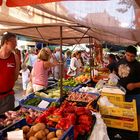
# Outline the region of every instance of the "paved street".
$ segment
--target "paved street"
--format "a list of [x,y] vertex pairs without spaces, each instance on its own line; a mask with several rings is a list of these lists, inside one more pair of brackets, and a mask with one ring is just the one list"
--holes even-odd
[[20,75],[18,79],[19,80],[17,80],[14,88],[15,94],[15,106],[18,106],[18,101],[22,99],[23,97],[22,92],[23,94],[22,84],[22,80]]

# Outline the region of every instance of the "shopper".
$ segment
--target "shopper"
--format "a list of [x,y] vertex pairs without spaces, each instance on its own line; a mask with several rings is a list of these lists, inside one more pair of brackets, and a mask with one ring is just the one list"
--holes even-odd
[[137,106],[138,112],[139,115],[140,113],[140,63],[135,59],[136,57],[137,52],[136,48],[132,46],[128,46],[126,50],[125,57],[120,60],[117,65],[117,75],[119,76],[120,80],[119,79],[119,84],[125,88],[126,90],[126,101],[132,101],[132,99],[136,99]]
[[31,72],[34,64],[37,59],[37,55],[36,54],[35,48],[30,48],[32,49],[28,52],[30,52],[25,59],[24,65],[25,64],[28,62],[28,67],[30,71]]
[[14,52],[15,48],[17,44],[16,35],[11,33],[7,33],[3,35],[1,40],[0,57],[0,67],[1,65],[0,72],[0,114],[5,112],[14,108],[14,103],[15,101],[13,88],[16,80],[17,80],[19,72],[20,67],[20,63],[18,55]]
[[52,64],[50,61],[51,56],[50,54],[44,47],[43,50],[42,48],[38,54],[38,58],[34,65],[31,73],[33,88],[34,91],[36,91],[46,88],[48,85],[48,72],[50,68],[56,66],[58,64],[56,60],[55,62],[55,58]]
[[26,93],[27,86],[30,80],[30,71],[26,65],[24,64],[22,64],[21,68],[22,68],[20,72],[21,72],[22,76],[22,81],[23,91],[23,95],[27,94]]
[[72,53],[71,61],[70,62],[70,66],[68,70],[67,75],[72,76],[76,76],[76,75],[81,73],[82,71],[82,65],[83,64],[79,63],[78,59],[80,59],[80,55],[78,51],[76,51]]
[[68,69],[70,65],[71,57],[71,51],[69,50],[68,49],[65,53],[65,68]]
[[[54,53],[54,57],[59,63],[61,60],[61,54],[62,56],[62,61],[65,61],[64,56],[64,55],[60,53],[60,47],[56,47],[58,48],[55,48]],[[54,75],[54,79],[59,80],[61,76],[60,77],[61,72],[60,69],[61,71],[60,66],[61,65],[56,65],[58,66],[55,66],[53,71]],[[64,78],[64,75],[63,76]]]

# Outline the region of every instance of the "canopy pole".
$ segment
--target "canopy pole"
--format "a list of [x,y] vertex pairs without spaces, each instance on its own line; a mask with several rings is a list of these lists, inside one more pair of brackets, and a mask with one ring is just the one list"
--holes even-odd
[[62,32],[63,29],[61,25],[60,28],[60,96],[62,99],[63,95],[63,64],[62,51],[62,41],[63,33],[62,35],[63,30]]
[[92,53],[92,37],[89,37],[89,41],[90,49],[90,79],[92,82],[92,62],[93,64],[92,59],[93,61],[92,56],[93,58]]
[[45,43],[45,40],[42,35],[38,29],[38,27],[36,27],[36,29],[40,36],[43,40]]
[[91,28],[88,28],[81,38],[80,38],[78,42],[77,40],[77,43],[73,49],[72,48],[72,53],[74,50],[77,46],[77,44],[79,44],[83,38],[87,33],[90,29]]

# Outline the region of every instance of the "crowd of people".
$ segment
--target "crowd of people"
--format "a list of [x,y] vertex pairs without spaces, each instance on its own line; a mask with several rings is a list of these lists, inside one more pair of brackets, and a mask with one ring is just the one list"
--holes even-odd
[[60,49],[61,48],[57,47],[53,50],[55,51],[52,51],[48,48],[43,48],[37,52],[35,48],[31,48],[28,52],[24,53],[21,65],[21,68],[20,72],[22,76],[22,80],[24,93],[25,95],[28,94],[29,91],[30,93],[32,88],[34,92],[35,91],[40,90],[44,88],[47,88],[48,84],[48,77],[50,77],[50,75],[53,79],[58,80],[60,79],[61,72],[60,71],[60,64],[61,60],[63,63],[63,70],[64,70],[63,74],[63,78],[68,78],[72,76],[74,76],[82,72],[83,72],[83,68],[86,63],[89,59],[89,55],[86,51],[86,53],[83,51],[76,51],[72,52],[69,50],[68,50],[64,53],[62,53],[62,60],[61,59],[60,61],[61,57]]

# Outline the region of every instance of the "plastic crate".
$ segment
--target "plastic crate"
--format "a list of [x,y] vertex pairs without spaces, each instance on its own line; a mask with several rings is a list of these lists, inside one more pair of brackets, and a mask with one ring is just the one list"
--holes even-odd
[[138,131],[138,123],[137,118],[136,101],[134,100],[131,102],[111,102],[117,107],[113,107],[101,106],[98,102],[99,106],[99,109],[103,119],[107,126],[109,127],[122,129],[134,131]]
[[0,140],[4,140],[4,138],[9,130],[10,131],[11,131],[17,128],[21,128],[23,126],[27,124],[25,119],[23,119],[13,124],[9,125],[10,126],[3,128],[5,129],[0,130]]
[[75,87],[71,90],[74,92],[75,92],[79,91],[80,87],[81,89],[83,85],[79,85]]
[[114,101],[112,102],[116,101],[121,102],[125,101],[125,95],[120,94],[108,93],[101,92],[101,96],[107,96],[110,102],[111,100],[111,102]]
[[[0,131],[0,140],[3,140],[5,136],[6,136],[8,131],[11,131],[16,129],[17,128],[21,128],[26,125],[29,125],[27,124],[25,119],[20,120],[22,121],[17,122],[14,124],[6,128],[2,131]],[[59,140],[73,140],[74,138],[74,127],[72,126],[70,126],[68,130],[67,128],[67,132],[66,130],[63,135]],[[58,129],[54,128],[48,128],[50,132],[51,131],[55,131]]]
[[39,111],[47,110],[47,108],[40,108],[35,106],[27,105],[23,104],[29,99],[36,98],[41,98],[43,100],[47,101],[51,103],[51,102],[55,102],[58,101],[58,100],[50,98],[44,98],[38,97],[34,94],[30,94],[29,97],[28,95],[26,99],[21,99],[23,100],[19,101],[19,105],[24,107],[33,109],[34,110],[41,110]]

